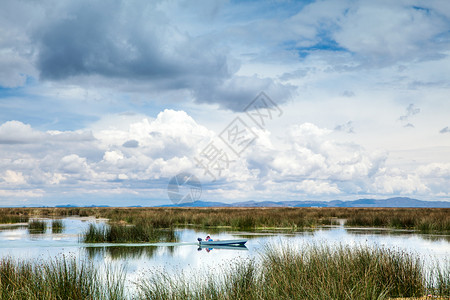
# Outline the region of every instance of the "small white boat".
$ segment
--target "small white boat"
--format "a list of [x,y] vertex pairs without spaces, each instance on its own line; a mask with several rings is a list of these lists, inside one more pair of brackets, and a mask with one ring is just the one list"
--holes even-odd
[[240,246],[244,245],[247,241],[247,239],[243,239],[227,240],[206,241],[204,241],[200,238],[198,238],[199,245],[204,246],[236,246],[240,245]]

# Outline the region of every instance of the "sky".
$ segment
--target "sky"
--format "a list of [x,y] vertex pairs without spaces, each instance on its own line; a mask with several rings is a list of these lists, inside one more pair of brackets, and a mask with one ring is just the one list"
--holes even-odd
[[[289,1],[136,1],[114,0],[109,1],[3,0],[0,4],[0,206],[53,205],[73,204],[78,205],[147,206],[171,204],[167,191],[170,180],[179,175],[200,181],[202,194],[197,193],[194,200],[226,202],[300,200],[352,200],[363,198],[411,197],[416,199],[450,201],[450,2],[446,0],[370,1],[347,0]],[[189,180],[183,187],[189,192]]]

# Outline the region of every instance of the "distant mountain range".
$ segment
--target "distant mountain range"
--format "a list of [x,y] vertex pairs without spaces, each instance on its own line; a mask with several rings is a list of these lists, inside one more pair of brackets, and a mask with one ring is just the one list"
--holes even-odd
[[380,199],[362,199],[347,201],[336,200],[330,201],[250,201],[234,203],[232,204],[219,202],[199,201],[177,205],[165,205],[161,207],[370,207],[413,208],[450,208],[450,202],[440,201],[425,201],[404,197],[394,197],[396,198]]
[[[376,207],[409,208],[450,208],[450,202],[442,201],[426,201],[414,199],[406,197],[394,197],[396,198],[380,199],[362,199],[346,201],[339,200],[327,201],[249,201],[233,203],[229,203],[206,201],[199,201],[177,205],[162,205],[156,207]],[[111,207],[107,205],[90,205],[80,206],[72,204],[68,204],[64,205],[57,205],[53,207],[67,208],[86,207]],[[51,207],[53,206],[32,205],[28,205],[25,207]],[[140,205],[135,205],[133,206],[126,206],[129,207],[145,207]]]

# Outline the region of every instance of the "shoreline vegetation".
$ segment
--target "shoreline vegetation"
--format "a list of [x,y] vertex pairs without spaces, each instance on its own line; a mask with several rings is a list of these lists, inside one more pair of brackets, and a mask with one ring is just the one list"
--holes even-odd
[[164,229],[156,228],[147,224],[125,225],[121,225],[112,223],[114,224],[90,224],[87,230],[80,236],[80,241],[84,243],[131,243],[154,242],[177,242],[178,238],[174,229],[172,228]]
[[443,299],[450,296],[450,265],[427,270],[419,257],[403,251],[363,246],[336,246],[306,245],[299,249],[286,245],[269,245],[254,259],[238,259],[220,268],[224,271],[219,273],[212,269],[189,273],[177,272],[173,274],[165,270],[152,270],[133,282],[134,287],[133,292],[127,290],[123,269],[108,270],[105,275],[101,275],[90,261],[77,261],[73,258],[63,256],[43,261],[16,260],[9,258],[0,258],[0,299],[168,299],[351,299],[391,299],[400,297],[410,299],[432,295],[434,299]]
[[338,225],[340,220],[345,219],[345,227],[363,227],[386,228],[414,230],[424,233],[450,233],[450,208],[290,208],[286,207],[280,208],[102,208],[98,208],[0,208],[0,224],[10,224],[26,222],[32,217],[43,217],[56,218],[72,216],[107,218],[110,224],[131,225],[157,229],[192,226],[205,228],[224,227],[239,230],[252,230],[276,228],[282,228],[294,230],[312,228],[329,225]]

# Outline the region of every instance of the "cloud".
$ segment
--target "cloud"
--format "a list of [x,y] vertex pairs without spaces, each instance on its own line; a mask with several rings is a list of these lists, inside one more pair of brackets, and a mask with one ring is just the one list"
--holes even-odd
[[184,90],[191,91],[199,103],[219,103],[223,108],[235,110],[242,109],[235,101],[248,101],[264,90],[271,92],[278,97],[280,102],[288,100],[291,86],[276,83],[270,78],[236,77],[235,73],[239,68],[240,63],[231,57],[226,48],[220,47],[218,41],[205,36],[192,36],[181,30],[172,22],[166,12],[159,9],[155,3],[142,1],[129,5],[121,1],[114,2],[114,5],[103,6],[89,1],[70,2],[58,8],[62,16],[54,12],[35,31],[33,35],[39,48],[37,60],[38,67],[42,79],[57,81],[87,77],[96,77],[99,83],[110,86],[112,80],[125,79],[140,89],[144,87],[163,91]]
[[344,90],[346,91],[342,92],[342,96],[347,97],[354,97],[355,95],[355,93],[354,92],[349,90]]
[[38,74],[33,65],[34,48],[25,29],[27,23],[33,19],[33,14],[39,14],[39,10],[33,10],[33,7],[24,2],[10,1],[2,1],[1,5],[0,14],[0,87],[13,88],[23,86],[27,81],[28,77],[33,76],[37,76]]
[[399,2],[395,4],[384,2],[373,3],[361,1],[356,6],[350,7],[339,23],[340,27],[334,35],[338,43],[348,50],[370,59],[374,63],[390,62],[400,60],[409,60],[415,58],[430,57],[439,52],[442,46],[435,38],[442,33],[444,28],[448,26],[448,20],[442,17],[439,10],[426,5],[422,9]]
[[439,133],[444,134],[445,133],[449,133],[450,132],[450,128],[447,126],[448,127],[442,128],[439,132]]
[[122,146],[128,148],[135,148],[139,147],[139,142],[136,140],[129,140],[125,142]]
[[22,144],[33,143],[43,139],[44,138],[44,134],[36,130],[32,129],[30,125],[17,121],[8,121],[0,126],[0,144]]
[[412,116],[419,114],[421,110],[413,104],[411,102],[406,109],[406,113],[398,118],[402,122],[407,123],[403,126],[405,127],[409,127],[414,128],[415,126],[411,123],[409,121]]
[[[163,197],[167,178],[180,171],[191,170],[202,180],[209,180],[202,170],[195,167],[192,157],[207,145],[215,133],[201,124],[210,124],[213,129],[220,118],[213,112],[217,107],[239,112],[263,90],[283,109],[283,121],[272,131],[253,128],[259,137],[212,186],[233,197],[280,195],[290,197],[301,195],[346,195],[358,193],[421,193],[428,190],[431,195],[450,194],[441,178],[435,178],[416,166],[424,167],[443,158],[431,156],[410,163],[407,170],[393,168],[402,158],[371,150],[381,148],[391,150],[416,147],[420,133],[430,147],[447,147],[447,140],[425,135],[446,122],[448,80],[450,15],[446,1],[423,3],[369,1],[249,2],[244,3],[197,1],[150,2],[141,0],[130,2],[119,0],[107,4],[86,1],[20,1],[4,0],[0,10],[0,180],[0,190],[6,191],[13,186],[24,186],[38,196],[44,193],[142,195],[146,193]],[[419,113],[430,122],[423,122],[411,137],[392,123],[398,118],[403,127],[413,127]],[[353,133],[356,122],[360,126],[356,135],[341,135],[335,131]],[[410,103],[402,113],[396,113],[399,103]],[[450,132],[446,126],[440,133]]]
[[6,170],[1,178],[3,179],[3,181],[9,184],[25,184],[26,182],[26,180],[22,173],[23,172],[18,172],[11,170]]
[[[221,40],[210,34],[190,33],[179,26],[188,25],[179,21],[187,11],[169,4],[159,4],[154,2],[138,1],[131,4],[124,1],[115,1],[106,6],[102,4],[84,0],[75,2],[71,1],[44,1],[37,3],[26,2],[18,4],[11,0],[2,4],[3,24],[8,31],[0,31],[0,40],[4,40],[5,44],[0,43],[1,65],[3,71],[0,76],[0,87],[14,87],[24,85],[29,76],[37,77],[38,73],[41,80],[67,85],[92,86],[140,94],[157,95],[179,91],[201,103],[218,103],[222,108],[234,110],[242,109],[235,101],[249,101],[263,90],[269,91],[277,97],[280,103],[288,100],[294,87],[276,82],[273,78],[267,77],[236,76],[241,64],[230,52],[229,47],[223,45]],[[222,5],[204,5],[200,3],[188,4],[196,16],[200,10],[205,18],[215,18]],[[11,14],[19,15],[16,19],[10,18]],[[190,22],[195,23],[199,20],[193,18]],[[29,26],[24,26],[24,19]],[[184,5],[179,2],[176,6]]]
[[336,184],[331,184],[327,182],[323,182],[311,180],[304,180],[299,183],[296,185],[296,189],[308,195],[321,195],[338,194],[342,192],[339,189]]
[[342,124],[338,125],[333,129],[336,131],[342,131],[348,133],[355,133],[354,131],[353,122],[351,121],[347,121],[349,122]]
[[[0,169],[5,170],[0,176],[0,195],[9,195],[7,191],[14,187],[20,187],[30,192],[26,195],[18,193],[16,197],[23,199],[33,196],[51,197],[64,191],[64,195],[97,195],[101,197],[112,193],[148,197],[148,193],[156,193],[161,196],[170,178],[183,171],[193,173],[207,186],[215,186],[210,177],[194,162],[193,157],[210,143],[215,134],[198,123],[184,111],[164,110],[154,118],[139,118],[135,115],[122,115],[110,116],[107,122],[100,121],[84,131],[42,132],[20,122],[12,121],[2,124],[2,134],[6,134],[11,127],[22,130],[20,141],[11,149],[6,147],[0,148]],[[359,193],[383,195],[418,195],[450,192],[444,185],[450,169],[447,164],[432,164],[422,165],[411,172],[386,166],[387,152],[371,152],[354,143],[333,140],[333,131],[310,123],[301,123],[288,126],[283,137],[273,137],[267,129],[252,128],[259,138],[239,157],[230,155],[231,163],[218,178],[217,189],[209,187],[210,196],[215,193],[233,195],[239,199],[250,198],[260,194],[264,197],[276,195],[294,199],[300,195],[320,198]]]

